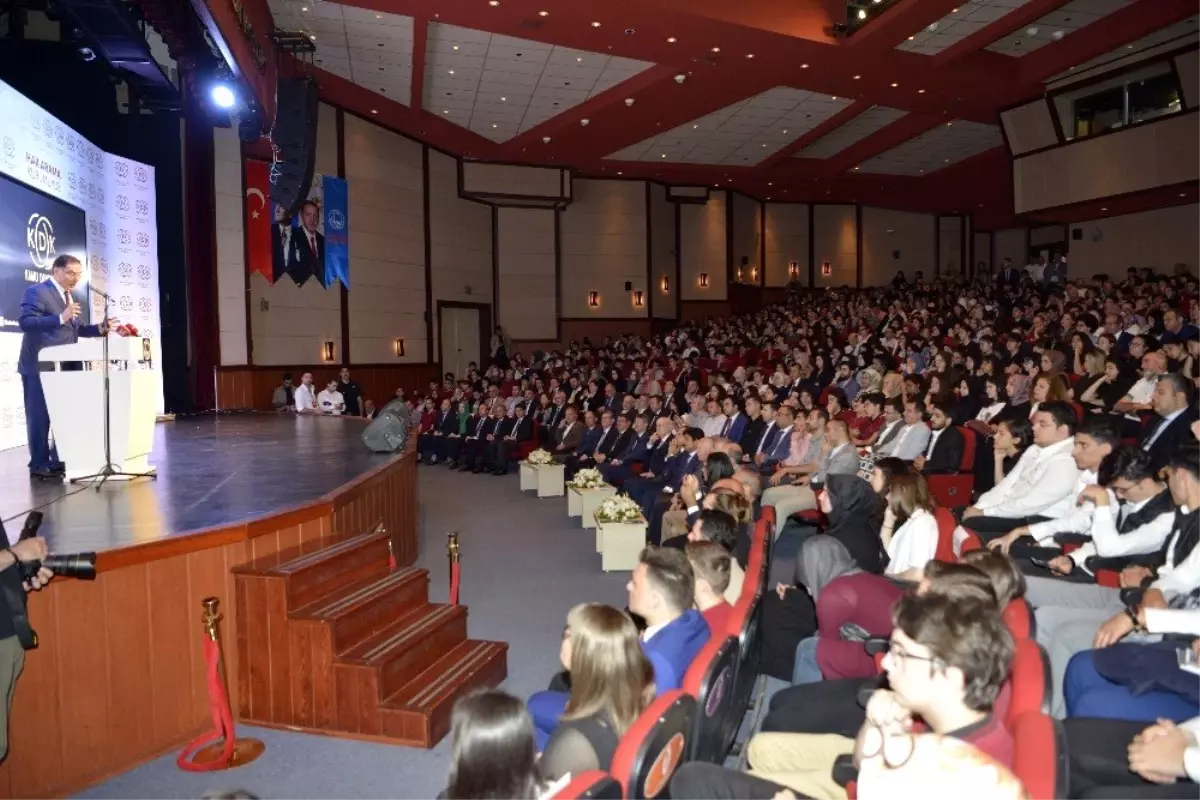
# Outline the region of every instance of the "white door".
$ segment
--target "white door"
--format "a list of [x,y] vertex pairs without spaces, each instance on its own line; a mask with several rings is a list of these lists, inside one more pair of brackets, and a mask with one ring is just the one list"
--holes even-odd
[[440,335],[442,358],[442,368],[444,372],[452,372],[455,376],[460,378],[466,374],[468,364],[473,361],[480,365],[479,341],[480,329],[479,310],[472,308],[442,307],[440,322]]

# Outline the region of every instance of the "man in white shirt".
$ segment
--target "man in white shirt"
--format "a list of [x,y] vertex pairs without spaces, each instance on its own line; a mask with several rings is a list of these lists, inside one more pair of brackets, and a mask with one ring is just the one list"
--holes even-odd
[[931,432],[929,427],[923,420],[925,411],[923,402],[917,400],[905,402],[903,419],[904,427],[893,440],[877,449],[877,458],[889,456],[906,461],[913,461],[924,453],[929,443]]
[[704,432],[706,437],[712,437],[722,435],[728,417],[723,413],[720,405],[716,399],[712,398],[708,398],[705,402],[705,408],[706,416],[699,426]]
[[302,375],[301,383],[296,389],[294,393],[294,398],[295,410],[299,413],[318,413],[318,409],[313,387],[313,377],[310,372],[306,372]]
[[338,381],[335,379],[329,381],[325,389],[317,395],[316,404],[321,413],[327,415],[340,415],[344,413],[345,405],[343,396],[338,389]]
[[1060,549],[1055,540],[1056,535],[1062,533],[1080,533],[1090,531],[1095,505],[1081,501],[1081,491],[1097,483],[1097,473],[1104,458],[1120,444],[1119,433],[1115,424],[1104,416],[1093,416],[1086,419],[1075,433],[1072,456],[1079,473],[1072,495],[1079,500],[1075,508],[1060,517],[1017,527],[1008,533],[992,539],[988,544],[989,549],[999,550],[1016,558],[1053,558],[1055,553],[1045,551]]
[[1115,411],[1125,413],[1128,419],[1140,422],[1137,412],[1152,410],[1151,400],[1159,377],[1167,371],[1166,357],[1160,350],[1143,355],[1141,362],[1141,377],[1114,406]]
[[1053,401],[1041,405],[1033,417],[1033,442],[1007,476],[963,512],[962,524],[955,534],[956,548],[966,536],[965,528],[977,534],[985,544],[1015,528],[1064,516],[1074,510],[1079,474],[1073,455],[1076,416],[1072,405],[1061,401]]

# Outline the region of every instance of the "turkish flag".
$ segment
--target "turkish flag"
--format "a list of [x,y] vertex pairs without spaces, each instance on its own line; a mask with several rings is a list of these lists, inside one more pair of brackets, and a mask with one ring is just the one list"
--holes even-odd
[[268,199],[270,190],[269,167],[266,162],[248,159],[245,163],[245,199],[244,203],[247,268],[250,274],[259,273],[270,283],[274,283],[272,236],[272,208]]

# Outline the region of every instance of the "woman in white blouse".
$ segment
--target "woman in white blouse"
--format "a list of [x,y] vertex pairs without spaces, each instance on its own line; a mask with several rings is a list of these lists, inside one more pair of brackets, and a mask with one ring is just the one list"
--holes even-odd
[[908,472],[893,476],[887,498],[888,504],[881,533],[882,542],[890,560],[884,573],[899,580],[918,581],[922,578],[925,565],[935,557],[938,541],[938,526],[934,513],[934,506],[925,477],[918,472]]

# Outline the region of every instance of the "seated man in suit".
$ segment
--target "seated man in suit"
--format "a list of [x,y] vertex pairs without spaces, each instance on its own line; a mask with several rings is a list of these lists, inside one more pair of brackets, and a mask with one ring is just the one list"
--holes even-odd
[[555,391],[553,395],[553,409],[550,416],[539,430],[539,441],[543,447],[551,447],[555,431],[564,419],[567,405],[565,392]]
[[[671,444],[674,439],[674,425],[668,417],[659,417],[653,420],[655,429],[649,438],[645,460],[646,468],[639,476],[622,476],[620,472],[614,473],[614,479],[621,478],[621,483],[630,497],[637,497],[646,484],[661,479],[663,474],[669,463]],[[623,460],[622,467],[628,467],[629,459]]]
[[464,445],[469,438],[477,438],[483,435],[483,429],[490,417],[490,406],[486,400],[482,400],[478,405],[474,415],[466,419],[464,433],[460,435],[447,435],[440,448],[444,463],[448,468],[453,469],[458,465]]
[[69,295],[83,275],[83,265],[76,257],[63,254],[54,259],[49,279],[26,288],[21,302],[19,326],[23,333],[17,369],[22,379],[30,460],[28,464],[31,478],[61,480],[66,469],[50,441],[50,421],[39,372],[38,353],[46,347],[75,343],[79,337],[97,337],[105,335],[107,331],[104,325],[80,325],[83,308]]
[[740,442],[748,424],[748,418],[742,411],[734,397],[728,396],[722,400],[721,408],[726,419],[718,435],[729,439],[735,442]]
[[957,472],[961,464],[964,446],[963,434],[955,427],[950,404],[938,400],[932,404],[929,410],[929,424],[931,431],[929,443],[923,455],[917,457],[913,463],[914,468],[926,475],[943,474]]
[[513,452],[523,443],[533,438],[533,420],[526,415],[526,405],[522,403],[514,406],[514,415],[503,429],[502,434],[494,437],[487,450],[487,471],[496,476],[508,475],[508,463]]
[[[881,443],[873,450],[876,460],[886,457],[892,457],[911,462],[922,456],[927,449],[932,434],[928,425],[924,422],[925,408],[921,400],[914,399],[903,403],[903,411],[902,426],[896,435],[889,440]],[[888,403],[898,403],[901,399],[895,398]]]
[[763,475],[769,475],[773,474],[778,464],[790,458],[792,442],[791,435],[795,422],[794,409],[789,405],[780,405],[775,415],[775,421],[778,431],[771,446],[761,451],[763,458],[760,464],[760,470]]
[[556,460],[564,460],[578,448],[585,430],[585,424],[578,419],[578,409],[573,405],[567,405],[564,410],[563,420],[554,428],[548,447]]
[[569,451],[560,451],[556,450],[555,455],[556,460],[566,464],[569,472],[573,460],[584,454],[593,452],[601,434],[601,429],[598,423],[597,413],[587,409],[583,413],[582,431],[575,447]]
[[761,466],[777,440],[780,431],[775,419],[780,404],[772,402],[762,402],[760,408],[760,425],[756,427],[758,435],[753,441],[749,441],[743,444],[744,455],[743,460]]
[[[642,648],[653,668],[656,691],[660,693],[680,687],[688,666],[710,638],[708,623],[694,607],[694,574],[685,554],[681,550],[647,547],[643,551],[627,585],[630,612],[642,617],[648,625],[642,635]],[[557,726],[567,703],[568,693],[560,690],[569,683],[569,676],[555,677],[550,690],[538,692],[531,696],[528,705],[539,741],[544,741]]]
[[1140,447],[1150,455],[1152,464],[1157,468],[1163,468],[1178,444],[1191,439],[1189,426],[1196,417],[1195,410],[1189,411],[1189,390],[1188,379],[1177,373],[1166,373],[1159,377],[1152,394],[1151,403],[1155,415],[1147,425],[1145,433],[1140,442]]
[[637,463],[645,465],[649,460],[652,436],[649,430],[649,417],[647,413],[634,415],[631,425],[628,429],[625,444],[619,451],[614,451],[613,456],[600,464],[598,468],[607,483],[618,486],[628,477],[632,475],[631,465]]
[[464,438],[456,470],[478,472],[486,448],[495,437],[495,433],[499,425],[506,417],[506,410],[505,403],[497,398],[489,407],[490,411],[482,420],[482,426],[476,419],[476,429],[468,432],[468,436]]
[[961,527],[955,532],[956,548],[965,536],[964,529],[974,532],[986,543],[1019,527],[1064,516],[1075,508],[1079,473],[1073,454],[1076,419],[1074,408],[1068,402],[1052,401],[1040,405],[1033,418],[1033,444],[1027,448],[1011,471],[992,489],[980,496],[974,505],[964,510]]
[[698,473],[702,466],[702,460],[698,456],[697,451],[700,443],[704,438],[702,429],[697,428],[688,428],[676,436],[678,447],[676,454],[668,459],[661,476],[651,479],[626,482],[625,492],[642,507],[645,518],[653,524],[656,505],[661,497],[678,493],[684,476]]
[[733,440],[738,442],[744,454],[756,452],[759,441],[766,426],[766,422],[761,418],[762,402],[756,395],[750,395],[744,399],[744,413],[746,424],[743,429],[740,438]]
[[596,453],[593,459],[597,468],[601,467],[615,459],[619,459],[626,451],[634,437],[632,414],[622,413],[616,413],[614,420],[616,433],[615,438],[610,438],[610,443],[606,443],[603,449]]
[[600,412],[599,423],[593,430],[594,434],[590,440],[586,433],[578,452],[566,461],[565,476],[568,481],[581,469],[588,468],[593,468],[602,460],[601,456],[607,457],[615,445],[619,434],[614,422],[615,414],[612,410],[605,408]]

